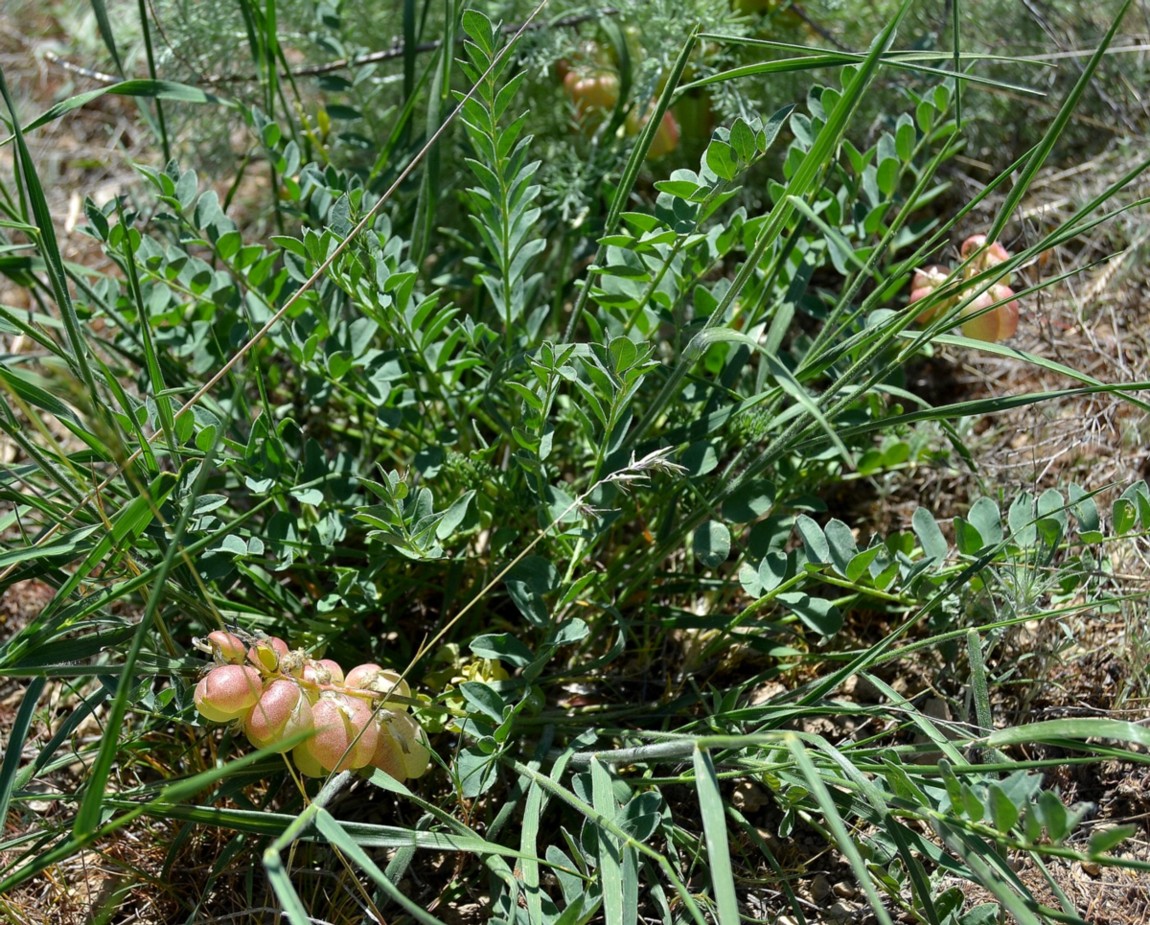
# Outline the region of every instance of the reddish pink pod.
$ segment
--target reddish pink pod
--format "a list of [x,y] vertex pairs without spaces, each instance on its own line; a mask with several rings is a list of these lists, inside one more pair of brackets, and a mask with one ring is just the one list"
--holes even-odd
[[[987,245],[987,237],[983,234],[979,234],[968,237],[961,246],[960,251],[963,261],[975,257],[966,271],[967,277],[972,276],[998,265],[1008,260],[1011,255],[1002,244],[996,241]],[[1009,283],[1009,275],[1005,275],[1000,282]]]
[[320,659],[318,660],[310,660],[304,665],[301,677],[309,684],[319,688],[325,688],[344,683],[344,674],[340,665],[331,659]]
[[[947,268],[939,265],[932,265],[916,270],[912,282],[912,290],[908,304],[912,304],[925,300],[938,288],[946,282],[949,272]],[[947,299],[933,304],[921,311],[916,318],[916,322],[924,325],[943,312],[953,303],[953,299]]]
[[295,681],[281,678],[270,682],[253,708],[244,724],[244,731],[252,745],[258,748],[274,748],[282,753],[291,746],[283,740],[313,727],[312,707]]
[[260,698],[263,687],[260,673],[250,666],[234,664],[222,664],[211,669],[198,683],[194,692],[194,702],[199,713],[212,722],[228,722],[242,718]]
[[[1010,287],[1002,284],[995,284],[971,303],[963,312],[964,320],[961,326],[962,333],[969,338],[991,342],[997,342],[1008,339],[1016,333],[1019,317],[1018,301],[1013,299],[1014,293]],[[974,315],[981,310],[982,314]]]
[[371,707],[366,701],[354,696],[327,692],[320,696],[312,708],[315,735],[300,746],[300,751],[305,753],[305,762],[298,764],[305,773],[310,773],[308,769],[318,767],[327,772],[361,768],[369,764],[377,746],[378,730]]
[[577,117],[582,121],[594,113],[602,114],[613,109],[617,104],[619,93],[619,79],[617,75],[607,70],[571,70],[564,77],[563,84],[565,92],[574,105]]
[[207,636],[207,641],[211,649],[214,660],[222,664],[240,664],[244,662],[247,655],[247,647],[239,637],[229,632],[223,631],[214,631]]
[[350,688],[368,690],[384,696],[375,702],[387,703],[390,709],[399,710],[406,709],[405,705],[397,701],[388,701],[392,694],[409,700],[411,696],[410,688],[396,671],[382,668],[374,663],[368,663],[354,667],[349,671],[345,680],[345,685]]

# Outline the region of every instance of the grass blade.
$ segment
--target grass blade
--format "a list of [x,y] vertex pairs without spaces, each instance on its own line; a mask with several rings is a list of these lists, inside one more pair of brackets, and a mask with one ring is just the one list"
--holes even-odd
[[893,925],[892,920],[874,886],[863,859],[827,787],[798,736],[788,733],[784,739],[826,821],[827,825],[834,837],[836,845],[847,860],[860,886],[864,891],[876,917],[884,925]]
[[719,925],[739,925],[740,920],[736,892],[729,851],[729,836],[726,825],[726,815],[715,769],[709,752],[697,746],[693,753],[696,786],[703,825],[712,885],[717,908]]
[[1029,157],[1005,201],[998,209],[996,218],[987,234],[987,241],[994,241],[999,238],[1062,134],[1106,53],[1133,0],[1124,0],[1110,27],[1088,62],[1041,140]]
[[[103,813],[104,789],[120,745],[119,732],[135,687],[134,666],[140,655],[164,593],[168,575],[175,562],[180,546],[180,540],[191,518],[194,504],[186,504],[178,520],[131,644],[124,661],[116,692],[108,711],[106,722],[109,733],[104,736],[100,749],[89,773],[86,791],[77,812],[73,827],[74,836],[83,837],[96,831]],[[197,497],[205,484],[211,467],[206,459],[200,468],[190,496]],[[168,472],[153,484],[157,492],[169,493],[178,481]],[[149,496],[143,499],[147,504],[148,523],[156,516],[162,499]]]
[[[598,870],[603,902],[605,925],[627,925],[634,922],[636,910],[625,909],[623,884],[622,846],[616,838],[603,828],[598,829]],[[612,778],[600,761],[593,759],[591,765],[593,808],[604,818],[613,820],[616,816],[618,808],[614,795]]]
[[0,821],[6,820],[12,795],[16,781],[24,746],[40,696],[46,684],[46,679],[36,678],[31,680],[25,691],[4,748],[3,760],[0,764]]

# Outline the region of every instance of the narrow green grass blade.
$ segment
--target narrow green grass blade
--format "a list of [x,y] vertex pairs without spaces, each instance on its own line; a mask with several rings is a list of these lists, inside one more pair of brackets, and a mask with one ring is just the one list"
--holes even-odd
[[[205,104],[233,106],[232,102],[192,86],[172,81],[147,79],[132,79],[76,95],[56,104],[23,127],[23,132],[30,132],[105,95],[118,95]],[[5,139],[0,144],[8,143],[14,136]]]
[[981,644],[981,638],[977,630],[971,628],[967,633],[967,650],[971,673],[971,685],[979,730],[984,733],[994,728],[990,701],[988,677]]
[[346,785],[350,778],[350,772],[343,771],[328,779],[314,799],[265,850],[262,859],[266,874],[278,899],[292,922],[310,923],[310,918],[292,884],[282,854],[314,825],[317,816],[328,802]]
[[[543,803],[543,790],[533,781],[529,786],[523,810],[523,820],[520,841],[520,850],[525,854],[538,855],[538,840],[539,822],[542,815]],[[540,878],[540,865],[536,860],[522,862],[520,866],[524,888],[524,895],[529,921],[536,922],[544,922]]]
[[[23,788],[43,769],[49,764],[59,748],[70,739],[75,730],[104,703],[109,695],[109,689],[102,685],[85,697],[78,706],[71,711],[67,717],[58,727],[50,739],[43,745],[35,759],[16,775],[16,788]],[[25,700],[32,694],[31,684],[25,695]],[[0,806],[0,819],[4,818],[5,813]],[[68,755],[65,760],[72,761],[72,756]]]
[[[431,137],[441,124],[444,111],[450,108],[452,73],[455,62],[454,53],[455,35],[459,19],[458,4],[451,4],[444,22],[443,42],[439,50],[439,58],[432,77],[424,123],[427,136]],[[420,262],[424,259],[430,246],[441,188],[440,177],[441,154],[439,147],[435,146],[427,153],[424,162],[411,237],[413,259]],[[409,97],[405,107],[414,105],[413,98]]]
[[[594,822],[603,830],[608,831],[622,841],[629,841],[635,850],[654,860],[672,884],[683,905],[697,925],[705,925],[705,919],[700,908],[674,867],[666,857],[648,846],[631,838],[613,819],[605,816],[554,780],[522,763],[511,762],[517,773],[537,783],[546,791]],[[598,760],[593,752],[587,761],[588,765]],[[577,756],[571,755],[572,762]],[[687,750],[683,754],[690,750],[690,742]]]
[[835,839],[836,846],[847,860],[860,886],[865,892],[874,914],[882,925],[894,925],[873,884],[865,863],[827,787],[798,736],[786,733],[784,740],[822,813],[827,825]]
[[712,885],[717,909],[719,925],[739,925],[740,919],[729,849],[730,840],[726,825],[726,815],[715,769],[709,752],[697,747],[693,753],[693,759],[700,814],[702,818]]
[[[884,419],[885,425],[881,422],[864,424],[841,428],[838,432],[841,439],[849,440],[892,426],[899,427],[926,420],[937,421],[994,414],[1025,406],[1054,400],[1079,397],[1084,395],[1113,393],[1118,394],[1150,390],[1150,382],[1108,384],[1078,388],[1053,390],[966,401],[924,410],[914,411]],[[793,446],[794,451],[813,452],[827,443],[826,437],[813,437],[796,442]]]
[[[138,625],[130,648],[124,660],[123,671],[106,717],[107,734],[103,738],[100,749],[87,777],[85,793],[77,812],[73,827],[74,836],[81,837],[94,833],[99,827],[102,814],[106,783],[120,746],[120,732],[124,716],[135,690],[134,668],[148,636],[165,589],[168,574],[175,563],[183,534],[191,517],[194,506],[191,500],[183,507]],[[190,494],[193,500],[200,494],[211,469],[210,460],[204,459]],[[170,473],[165,473],[152,484],[156,494],[168,495],[178,479]],[[157,497],[143,498],[147,503],[147,523],[151,522],[158,512],[161,499]]]
[[[157,72],[152,41],[152,33],[146,0],[138,0],[137,4],[138,8],[140,25],[144,42],[145,52],[149,75],[152,80],[157,80]],[[171,161],[171,149],[162,102],[158,99],[154,100],[156,118],[154,126],[159,136],[165,165]],[[94,4],[103,0],[93,0]]]
[[0,824],[7,820],[8,810],[17,778],[24,747],[38,702],[46,684],[46,679],[36,678],[30,681],[24,693],[8,736],[5,742],[3,759],[0,765]]
[[1150,749],[1150,729],[1132,722],[1103,718],[1077,718],[1053,720],[1022,725],[995,731],[982,740],[987,746],[992,748],[1025,743],[1046,743],[1074,741],[1084,742],[1092,738],[1112,739]]
[[1044,135],[1023,167],[1004,203],[998,208],[995,220],[987,234],[987,241],[998,240],[1015,211],[1029,190],[1032,183],[1062,134],[1106,53],[1131,5],[1132,0],[1124,0],[1102,41],[1083,69],[1078,79]]
[[[322,808],[316,815],[315,824],[317,830],[327,839],[330,844],[341,852],[367,874],[371,879],[390,899],[402,908],[413,918],[424,925],[443,925],[438,919],[405,896],[368,855],[344,829],[342,824]],[[531,921],[544,921],[540,918]]]
[[280,904],[283,911],[291,925],[314,925],[313,920],[301,900],[292,883],[283,860],[279,853],[269,850],[264,853],[263,864],[267,878]]
[[[604,918],[606,925],[627,925],[635,920],[631,915],[637,911],[624,909],[623,875],[621,853],[622,847],[616,839],[602,827],[598,829],[598,871],[603,901]],[[604,818],[614,820],[618,809],[614,796],[612,778],[600,761],[592,758],[591,767],[593,808]]]
[[[172,460],[178,465],[181,458],[170,397],[164,393],[166,388],[152,333],[148,309],[145,303],[140,283],[136,257],[131,243],[132,235],[126,232],[122,237],[124,253],[120,262],[128,281],[129,291],[134,302],[139,320],[138,331],[143,341],[145,365],[151,387],[152,398],[156,406],[161,426]],[[121,225],[128,231],[121,201],[117,200],[117,212]],[[147,446],[147,439],[141,442],[141,447]]]
[[115,39],[115,33],[108,15],[106,3],[102,0],[89,0],[97,25],[98,31],[113,60],[117,73],[123,76],[124,70]]
[[[473,833],[466,835],[407,829],[401,827],[364,823],[342,822],[345,832],[361,846],[388,850],[410,848],[435,852],[448,852],[472,854],[480,857],[499,856],[517,861],[532,860],[539,862],[539,858],[524,858],[519,850],[488,841]],[[296,820],[296,816],[264,811],[223,808],[214,806],[180,804],[158,800],[147,805],[148,814],[163,818],[170,818],[267,837],[278,837]],[[116,799],[108,799],[108,805],[120,807],[130,805]]]
[[[820,52],[783,59],[739,66],[715,73],[683,85],[682,92],[728,81],[778,74],[825,68],[836,68],[858,63],[864,60],[864,55],[847,52]],[[934,60],[946,60],[951,56],[938,53],[918,53],[892,52],[883,56],[883,64],[889,67],[924,74],[956,79],[956,83],[971,83],[1034,98],[1044,98],[1046,94],[1032,88],[967,73],[957,73],[925,63]],[[759,43],[769,47],[778,47],[779,43],[767,42],[758,43],[732,36],[704,33],[699,37],[703,40],[721,40],[727,43],[748,46]],[[966,56],[967,61],[987,60],[984,56]]]
[[0,69],[0,93],[12,118],[12,125],[22,189],[31,206],[37,228],[38,248],[45,263],[53,294],[59,309],[71,350],[68,360],[74,365],[89,393],[90,400],[98,407],[98,394],[89,361],[89,348],[85,339],[69,292],[63,261],[55,234],[52,216],[19,123],[19,118],[2,69]]
[[173,473],[166,472],[160,474],[150,485],[147,493],[130,501],[113,517],[111,530],[102,536],[70,578],[61,586],[52,602],[45,610],[45,614],[53,613],[66,602],[93,569],[97,567],[109,553],[130,538],[138,537],[153,521],[161,504],[176,487],[177,479]]
[[[668,74],[664,88],[657,100],[645,126],[636,139],[613,196],[603,228],[603,234],[608,235],[613,233],[630,199],[634,185],[638,178],[648,151],[677,86],[689,62],[697,40],[697,25],[686,40]],[[564,340],[571,341],[590,297],[592,286],[587,282],[582,287],[566,326]],[[602,264],[606,254],[606,246],[601,244],[598,249],[594,261],[596,265]]]
[[1047,925],[1034,910],[1035,903],[1033,899],[1020,895],[1019,890],[1027,889],[1012,874],[1003,869],[1004,863],[986,843],[948,825],[940,824],[939,829],[946,846],[970,868],[978,882],[990,892],[1014,918],[1018,925]]
[[[944,334],[933,337],[931,342],[970,349],[977,349],[983,352],[1017,360],[1092,386],[1105,388],[1109,385],[1088,374],[1045,357],[1027,352],[1008,345],[983,341],[975,341],[960,335]],[[1116,393],[1125,401],[1150,414],[1150,404],[1124,390],[1120,390]],[[902,331],[899,336],[908,339],[916,339],[918,332]]]
[[[135,445],[142,454],[144,470],[152,475],[158,473],[160,468],[147,431],[134,412],[133,405],[122,385],[117,374],[97,357],[97,364],[100,370],[103,382],[109,393],[119,404],[121,413],[128,424],[131,434],[135,439]],[[165,398],[170,413],[170,401]]]

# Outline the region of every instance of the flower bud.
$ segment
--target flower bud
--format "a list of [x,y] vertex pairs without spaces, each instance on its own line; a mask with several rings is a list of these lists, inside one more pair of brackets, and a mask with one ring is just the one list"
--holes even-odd
[[240,664],[245,660],[247,653],[247,647],[239,637],[229,632],[223,631],[215,631],[207,635],[207,641],[214,659],[219,664]]
[[272,681],[266,688],[244,723],[244,730],[250,742],[257,748],[278,747],[278,751],[286,751],[289,746],[281,741],[299,732],[309,730],[313,725],[312,708],[296,681],[280,678]]
[[366,701],[357,697],[329,692],[322,695],[312,707],[312,715],[316,732],[314,736],[300,745],[300,751],[306,754],[301,769],[310,775],[311,761],[325,772],[362,768],[370,762],[377,747],[379,733],[371,707]]
[[278,637],[270,636],[260,640],[250,647],[247,657],[249,661],[263,672],[272,673],[278,670],[280,659],[288,655],[290,650],[286,642]]
[[212,722],[229,722],[243,717],[259,699],[262,691],[262,679],[258,671],[249,666],[233,664],[222,664],[211,669],[198,683],[194,692],[194,702],[199,713]]

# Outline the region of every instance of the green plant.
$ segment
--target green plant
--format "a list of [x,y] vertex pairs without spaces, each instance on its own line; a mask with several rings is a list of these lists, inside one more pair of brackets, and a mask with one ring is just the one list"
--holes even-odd
[[[64,262],[28,144],[35,127],[74,109],[75,100],[24,126],[11,117],[17,172],[2,192],[3,272],[28,292],[32,314],[0,305],[2,331],[36,347],[0,358],[0,427],[17,454],[0,472],[0,587],[43,581],[53,595],[0,649],[0,676],[30,679],[0,770],[0,802],[14,814],[0,890],[13,890],[145,816],[240,833],[212,877],[253,849],[288,921],[401,913],[436,922],[439,903],[484,902],[493,920],[528,923],[737,920],[766,897],[762,871],[801,921],[788,870],[799,830],[831,843],[877,919],[970,924],[988,920],[946,878],[976,882],[1021,923],[1069,919],[1073,904],[1049,911],[1009,863],[1013,852],[1044,866],[1068,859],[1146,869],[1115,851],[1130,828],[1085,831],[1085,807],[1041,775],[1062,759],[1014,751],[1020,742],[1064,748],[1081,764],[1138,759],[1146,730],[1115,719],[1026,721],[1003,703],[1012,633],[1124,601],[1102,583],[1108,551],[1150,531],[1150,493],[1136,483],[1101,514],[1094,487],[1024,491],[908,511],[902,526],[878,535],[844,499],[870,479],[912,482],[918,468],[974,456],[950,422],[1064,396],[1109,395],[1145,412],[1134,383],[1104,383],[1049,359],[989,343],[1011,326],[978,303],[1033,259],[1133,207],[1120,199],[1145,163],[1012,253],[994,244],[1067,125],[1107,47],[1102,43],[1040,142],[957,214],[938,208],[964,137],[960,89],[980,82],[944,56],[894,50],[903,3],[864,54],[787,49],[675,19],[651,30],[680,30],[673,49],[631,51],[642,37],[608,26],[619,88],[581,132],[536,105],[564,91],[532,68],[575,36],[526,42],[528,14],[506,31],[474,7],[405,4],[396,120],[374,152],[290,106],[276,7],[240,6],[260,78],[258,100],[229,100],[270,183],[273,215],[254,217],[176,160],[141,168],[133,197],[84,207],[87,236],[107,265]],[[905,365],[942,345],[1011,356],[1079,383],[1057,393],[981,397],[933,407],[908,387]],[[980,242],[968,237],[961,282],[913,275],[1015,176]],[[729,119],[659,160],[660,132],[702,93]],[[75,717],[54,725],[34,760],[20,764],[44,690],[64,677]],[[850,131],[890,72],[914,76],[869,141]],[[81,778],[52,790],[53,821],[39,826],[31,782],[70,766],[75,748],[88,760]],[[805,83],[803,95],[760,108],[746,81],[780,72]],[[220,98],[153,80],[113,90],[216,107]],[[585,154],[608,173],[587,187],[553,178]],[[352,820],[338,805],[351,771],[362,771],[365,812]],[[949,719],[893,683],[903,669],[948,707]],[[104,710],[112,733],[97,743],[73,742],[79,724]],[[925,280],[948,311],[913,331]],[[349,885],[345,894],[308,889],[313,866]],[[728,798],[736,781],[764,795],[759,813]],[[362,69],[339,93],[372,96],[378,77]],[[186,642],[196,634],[216,663],[206,674]],[[441,26],[431,58],[416,57],[415,40]],[[425,866],[426,852],[454,852],[457,868]],[[345,9],[314,12],[330,39]],[[423,891],[415,899],[397,885],[411,872]],[[835,70],[823,84],[802,76],[813,66]],[[258,751],[234,758],[239,730]],[[845,699],[852,678],[874,697]],[[383,108],[336,121],[371,123]],[[200,732],[196,712],[225,731]]]

